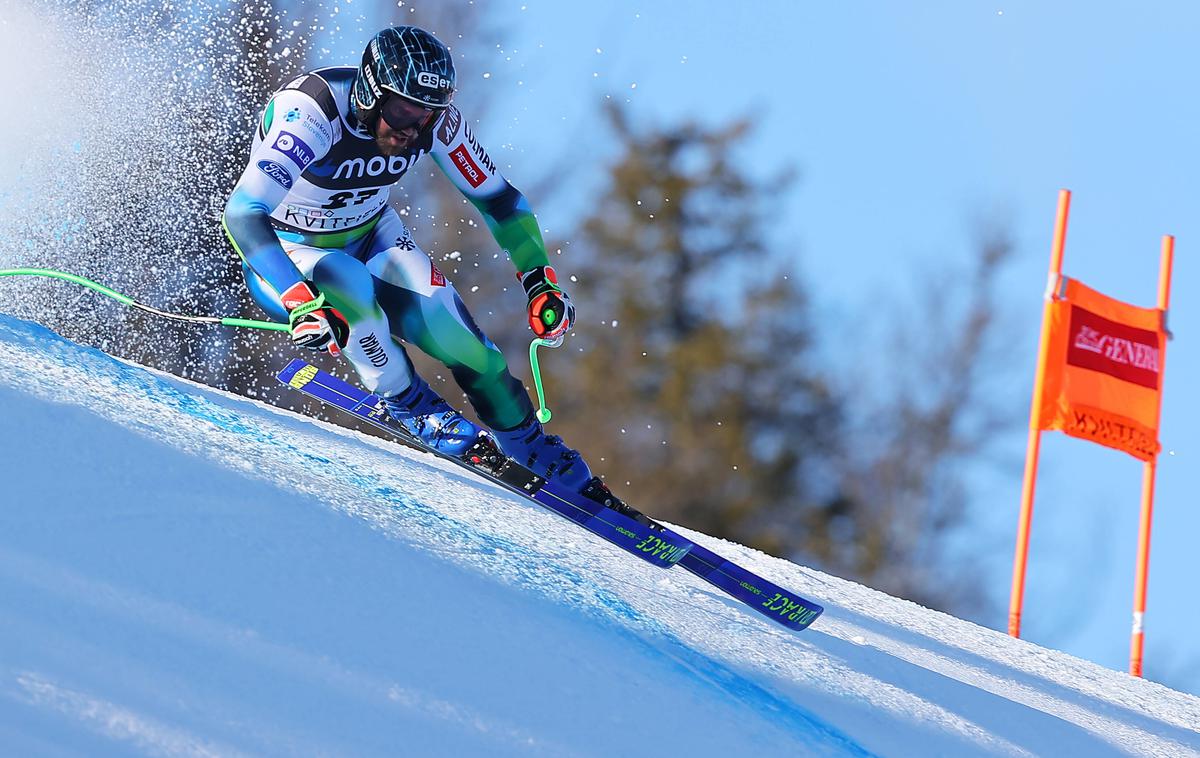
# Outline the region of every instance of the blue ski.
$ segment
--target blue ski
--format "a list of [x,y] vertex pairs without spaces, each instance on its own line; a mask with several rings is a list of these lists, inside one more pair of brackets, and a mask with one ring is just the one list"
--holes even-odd
[[[771,620],[793,630],[805,630],[823,611],[822,607],[666,529],[660,532],[585,497],[563,490],[508,459],[490,468],[459,459],[441,456],[527,497],[652,563],[664,567],[678,564]],[[429,450],[386,415],[378,397],[322,371],[297,358],[277,375],[280,381],[310,396],[337,407],[422,449]]]
[[697,575],[776,623],[797,631],[805,629],[824,611],[823,607],[777,585],[699,545],[694,546],[677,564]]
[[308,395],[349,413],[415,446],[454,462],[575,522],[608,541],[659,567],[668,568],[681,560],[694,545],[685,538],[648,519],[646,524],[584,496],[564,489],[502,455],[491,441],[477,443],[462,459],[443,455],[427,447],[388,415],[379,397],[329,374],[298,358],[276,375],[279,381]]

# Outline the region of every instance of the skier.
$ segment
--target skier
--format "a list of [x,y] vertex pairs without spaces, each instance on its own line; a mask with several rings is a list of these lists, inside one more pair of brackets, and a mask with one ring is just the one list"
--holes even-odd
[[543,431],[523,384],[511,375],[501,351],[479,329],[451,283],[415,242],[398,214],[387,204],[389,189],[426,154],[482,215],[498,244],[509,254],[528,298],[527,319],[536,336],[560,342],[576,320],[573,306],[549,262],[538,224],[525,197],[505,179],[452,100],[456,74],[449,49],[429,32],[409,25],[381,30],[366,47],[360,66],[325,67],[297,77],[271,97],[262,115],[247,166],[228,199],[223,216],[225,232],[240,257],[247,285],[254,300],[276,319],[290,323],[292,342],[301,347],[345,355],[366,387],[384,399],[389,415],[430,446],[453,457],[461,455],[486,433],[457,412],[418,375],[400,342],[412,343],[447,366],[504,453],[543,476],[600,501],[615,500],[576,450]]

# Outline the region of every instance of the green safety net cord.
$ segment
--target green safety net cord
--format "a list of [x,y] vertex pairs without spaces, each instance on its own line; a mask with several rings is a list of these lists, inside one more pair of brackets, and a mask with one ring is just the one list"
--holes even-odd
[[[233,327],[286,332],[290,331],[289,324],[227,317],[197,316],[166,312],[138,302],[127,296],[96,282],[77,275],[50,269],[30,268],[0,269],[0,276],[38,276],[68,281],[96,291],[126,306],[135,308],[164,318],[194,323],[216,324]],[[535,338],[530,345],[530,363],[539,403],[538,418],[544,423],[550,420],[552,413],[545,405],[543,384],[536,352],[539,346],[557,347],[563,343],[561,339],[555,342]]]

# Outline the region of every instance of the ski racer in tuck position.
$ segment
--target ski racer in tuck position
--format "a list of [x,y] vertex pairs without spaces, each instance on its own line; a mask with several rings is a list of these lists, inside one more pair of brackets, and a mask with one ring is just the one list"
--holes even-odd
[[386,28],[369,42],[359,66],[322,68],[298,77],[273,95],[262,114],[248,164],[229,197],[223,216],[224,230],[240,257],[247,285],[254,300],[277,320],[288,322],[295,345],[347,357],[365,387],[384,399],[389,415],[429,446],[452,457],[461,455],[486,433],[457,412],[417,374],[401,343],[413,344],[448,367],[504,454],[543,476],[600,501],[613,498],[576,450],[544,432],[523,384],[511,375],[500,349],[481,332],[451,283],[417,245],[398,214],[387,204],[389,189],[426,154],[481,213],[497,242],[510,256],[528,298],[527,317],[535,335],[559,342],[575,322],[574,306],[559,284],[528,201],[501,174],[452,101],[456,74],[449,49],[427,31],[409,25]]

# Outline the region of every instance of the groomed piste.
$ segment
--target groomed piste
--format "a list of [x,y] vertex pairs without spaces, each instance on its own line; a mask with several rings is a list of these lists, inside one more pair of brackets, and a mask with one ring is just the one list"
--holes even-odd
[[564,521],[429,455],[146,370],[65,340],[35,324],[0,316],[0,466],[5,484],[0,511],[0,754],[174,755],[333,754],[356,755],[1200,755],[1200,700],[879,593],[819,572],[679,527],[685,535],[826,606],[825,614],[802,634],[770,624],[681,569],[656,569]]

